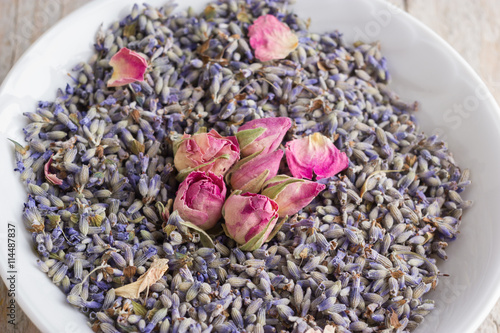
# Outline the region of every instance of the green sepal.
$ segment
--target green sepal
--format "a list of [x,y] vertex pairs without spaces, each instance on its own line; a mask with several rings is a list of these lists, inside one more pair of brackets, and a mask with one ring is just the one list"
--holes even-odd
[[182,182],[191,172],[196,171],[204,167],[214,163],[217,159],[222,159],[220,158],[229,159],[229,154],[224,154],[220,156],[216,158],[215,158],[211,161],[192,168],[187,168],[180,171],[176,177],[176,180],[180,182]]
[[285,175],[277,175],[269,180],[263,185],[266,186],[273,183],[281,182],[285,181],[289,179],[292,179],[292,177]]
[[191,138],[190,135],[189,137],[183,138],[180,139],[175,141],[174,143],[173,141],[173,148],[172,146],[174,155],[175,156],[180,145],[185,141]]
[[147,309],[142,305],[134,301],[130,301],[132,302],[133,310],[135,314],[141,316],[145,316],[147,312]]
[[237,139],[240,146],[241,151],[242,150],[247,146],[253,142],[266,131],[266,128],[262,127],[257,127],[259,128],[243,130],[236,133],[235,135]]
[[303,180],[286,176],[287,175],[279,175],[275,177],[266,182],[265,181],[264,187],[270,184],[280,182],[279,184],[266,188],[262,191],[262,194],[268,197],[273,200],[277,198],[280,193],[289,185],[293,183],[302,182],[303,182]]
[[258,176],[250,181],[246,184],[240,189],[244,192],[259,193],[262,188],[264,183],[270,172],[267,168],[264,172],[263,172]]
[[224,232],[224,233],[227,237],[232,239],[231,235],[229,233],[225,224],[224,222],[222,225],[221,223],[222,228]]
[[230,184],[230,180],[232,173],[233,173],[242,166],[249,161],[260,154],[263,150],[254,153],[242,159],[241,159],[234,164],[226,174],[225,178],[225,182],[228,184]]
[[269,242],[271,240],[272,240],[282,227],[284,223],[288,220],[288,215],[287,215],[280,220],[271,233],[268,237],[266,241],[267,242]]
[[272,218],[261,232],[253,237],[246,243],[239,248],[243,251],[253,251],[261,247],[266,240],[264,237],[265,234],[269,228],[272,222],[275,218]]

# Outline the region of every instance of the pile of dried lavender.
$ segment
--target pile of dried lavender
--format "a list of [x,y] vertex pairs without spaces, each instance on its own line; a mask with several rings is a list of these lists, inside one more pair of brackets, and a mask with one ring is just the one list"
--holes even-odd
[[[435,256],[446,258],[446,243],[455,238],[464,208],[472,204],[459,196],[468,182],[468,170],[461,172],[443,142],[419,132],[413,114],[417,105],[402,103],[387,85],[389,75],[378,44],[343,45],[339,32],[317,34],[308,32],[306,22],[286,10],[287,0],[227,0],[210,3],[199,16],[191,10],[173,13],[173,3],[159,9],[134,7],[130,15],[98,34],[95,53],[89,62],[75,66],[75,84],[59,91],[55,102],[40,102],[35,113],[25,113],[31,122],[25,129],[27,148],[16,146],[17,168],[30,194],[23,215],[40,257],[39,266],[67,295],[68,302],[87,315],[95,332],[297,332],[334,326],[336,332],[405,332],[414,330],[435,305],[423,296],[439,282]],[[242,252],[232,240],[223,235],[215,237],[215,249],[202,246],[202,237],[173,218],[165,222],[157,204],[173,199],[178,185],[172,166],[172,142],[184,133],[194,133],[201,127],[213,128],[223,135],[231,135],[247,120],[273,116],[290,117],[294,123],[287,140],[316,132],[324,133],[351,160],[347,171],[326,180],[327,189],[310,205],[284,225],[275,238],[253,252]],[[268,12],[283,21],[299,36],[299,47],[284,60],[256,62],[246,36],[250,22]],[[149,69],[145,81],[115,88],[105,86],[111,75],[110,58],[124,46],[148,58]],[[168,272],[135,299],[117,296],[114,290],[142,276],[159,257],[169,259]],[[46,163],[63,183],[55,186],[43,176]]]

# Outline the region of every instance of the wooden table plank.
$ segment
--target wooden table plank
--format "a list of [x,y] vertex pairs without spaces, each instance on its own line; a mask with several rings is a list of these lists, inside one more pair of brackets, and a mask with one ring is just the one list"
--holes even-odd
[[486,83],[498,102],[500,102],[500,63],[498,55],[500,54],[500,27],[497,22],[500,15],[500,4],[495,0],[482,0],[478,1],[458,0],[437,1],[433,0],[408,0],[408,12],[421,21],[442,37],[463,56],[466,61],[471,65]]
[[[400,8],[404,9],[427,25],[446,40],[467,60],[483,79],[497,100],[500,101],[500,63],[497,58],[500,53],[500,27],[496,22],[500,15],[500,4],[495,0],[480,0],[476,1],[462,0],[387,0]],[[44,32],[59,20],[90,0],[0,0],[0,82],[2,82],[9,69],[28,47]],[[2,281],[0,285],[0,328],[5,332],[39,333],[39,331],[21,311],[17,311],[18,325],[15,329],[6,325],[5,302],[8,298],[6,288]],[[492,311],[490,315],[476,333],[500,333],[500,301]]]
[[4,78],[3,74],[8,72],[15,62],[15,56],[16,34],[15,34],[17,22],[17,1],[2,0],[0,3],[0,51],[0,75],[0,83]]

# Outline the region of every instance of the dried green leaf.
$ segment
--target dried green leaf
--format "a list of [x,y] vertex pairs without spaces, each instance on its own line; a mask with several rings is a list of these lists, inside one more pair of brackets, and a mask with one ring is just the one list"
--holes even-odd
[[19,143],[11,139],[7,139],[16,145],[15,146],[15,150],[22,155],[24,155],[25,154],[27,150]]
[[200,240],[203,246],[205,247],[214,248],[215,246],[212,239],[205,231],[194,224],[188,221],[178,221],[178,223],[189,228],[197,231],[200,235]]

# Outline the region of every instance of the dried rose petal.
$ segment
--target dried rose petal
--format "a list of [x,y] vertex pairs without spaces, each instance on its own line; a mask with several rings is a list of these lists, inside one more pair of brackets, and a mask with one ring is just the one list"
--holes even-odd
[[286,145],[286,158],[288,166],[292,174],[296,178],[301,178],[312,179],[314,171],[318,179],[327,178],[332,176],[347,168],[349,163],[347,155],[336,148],[332,141],[325,136],[319,133],[315,133],[306,137],[290,141]]
[[52,184],[55,185],[61,185],[63,182],[64,181],[60,179],[54,174],[50,173],[50,167],[52,163],[52,158],[51,156],[46,164],[45,163],[44,169],[44,173],[47,180],[48,181]]
[[113,70],[112,77],[108,80],[107,85],[109,87],[114,87],[121,86],[138,81],[144,81],[144,74],[148,66],[147,61],[137,53],[132,51],[127,48],[122,48],[110,59],[109,63]]
[[250,38],[250,44],[255,51],[255,57],[262,61],[267,61],[277,59],[283,59],[287,57],[289,53],[295,49],[298,45],[298,37],[292,32],[288,26],[280,21],[275,16],[267,14],[259,17],[248,29],[248,35]]

